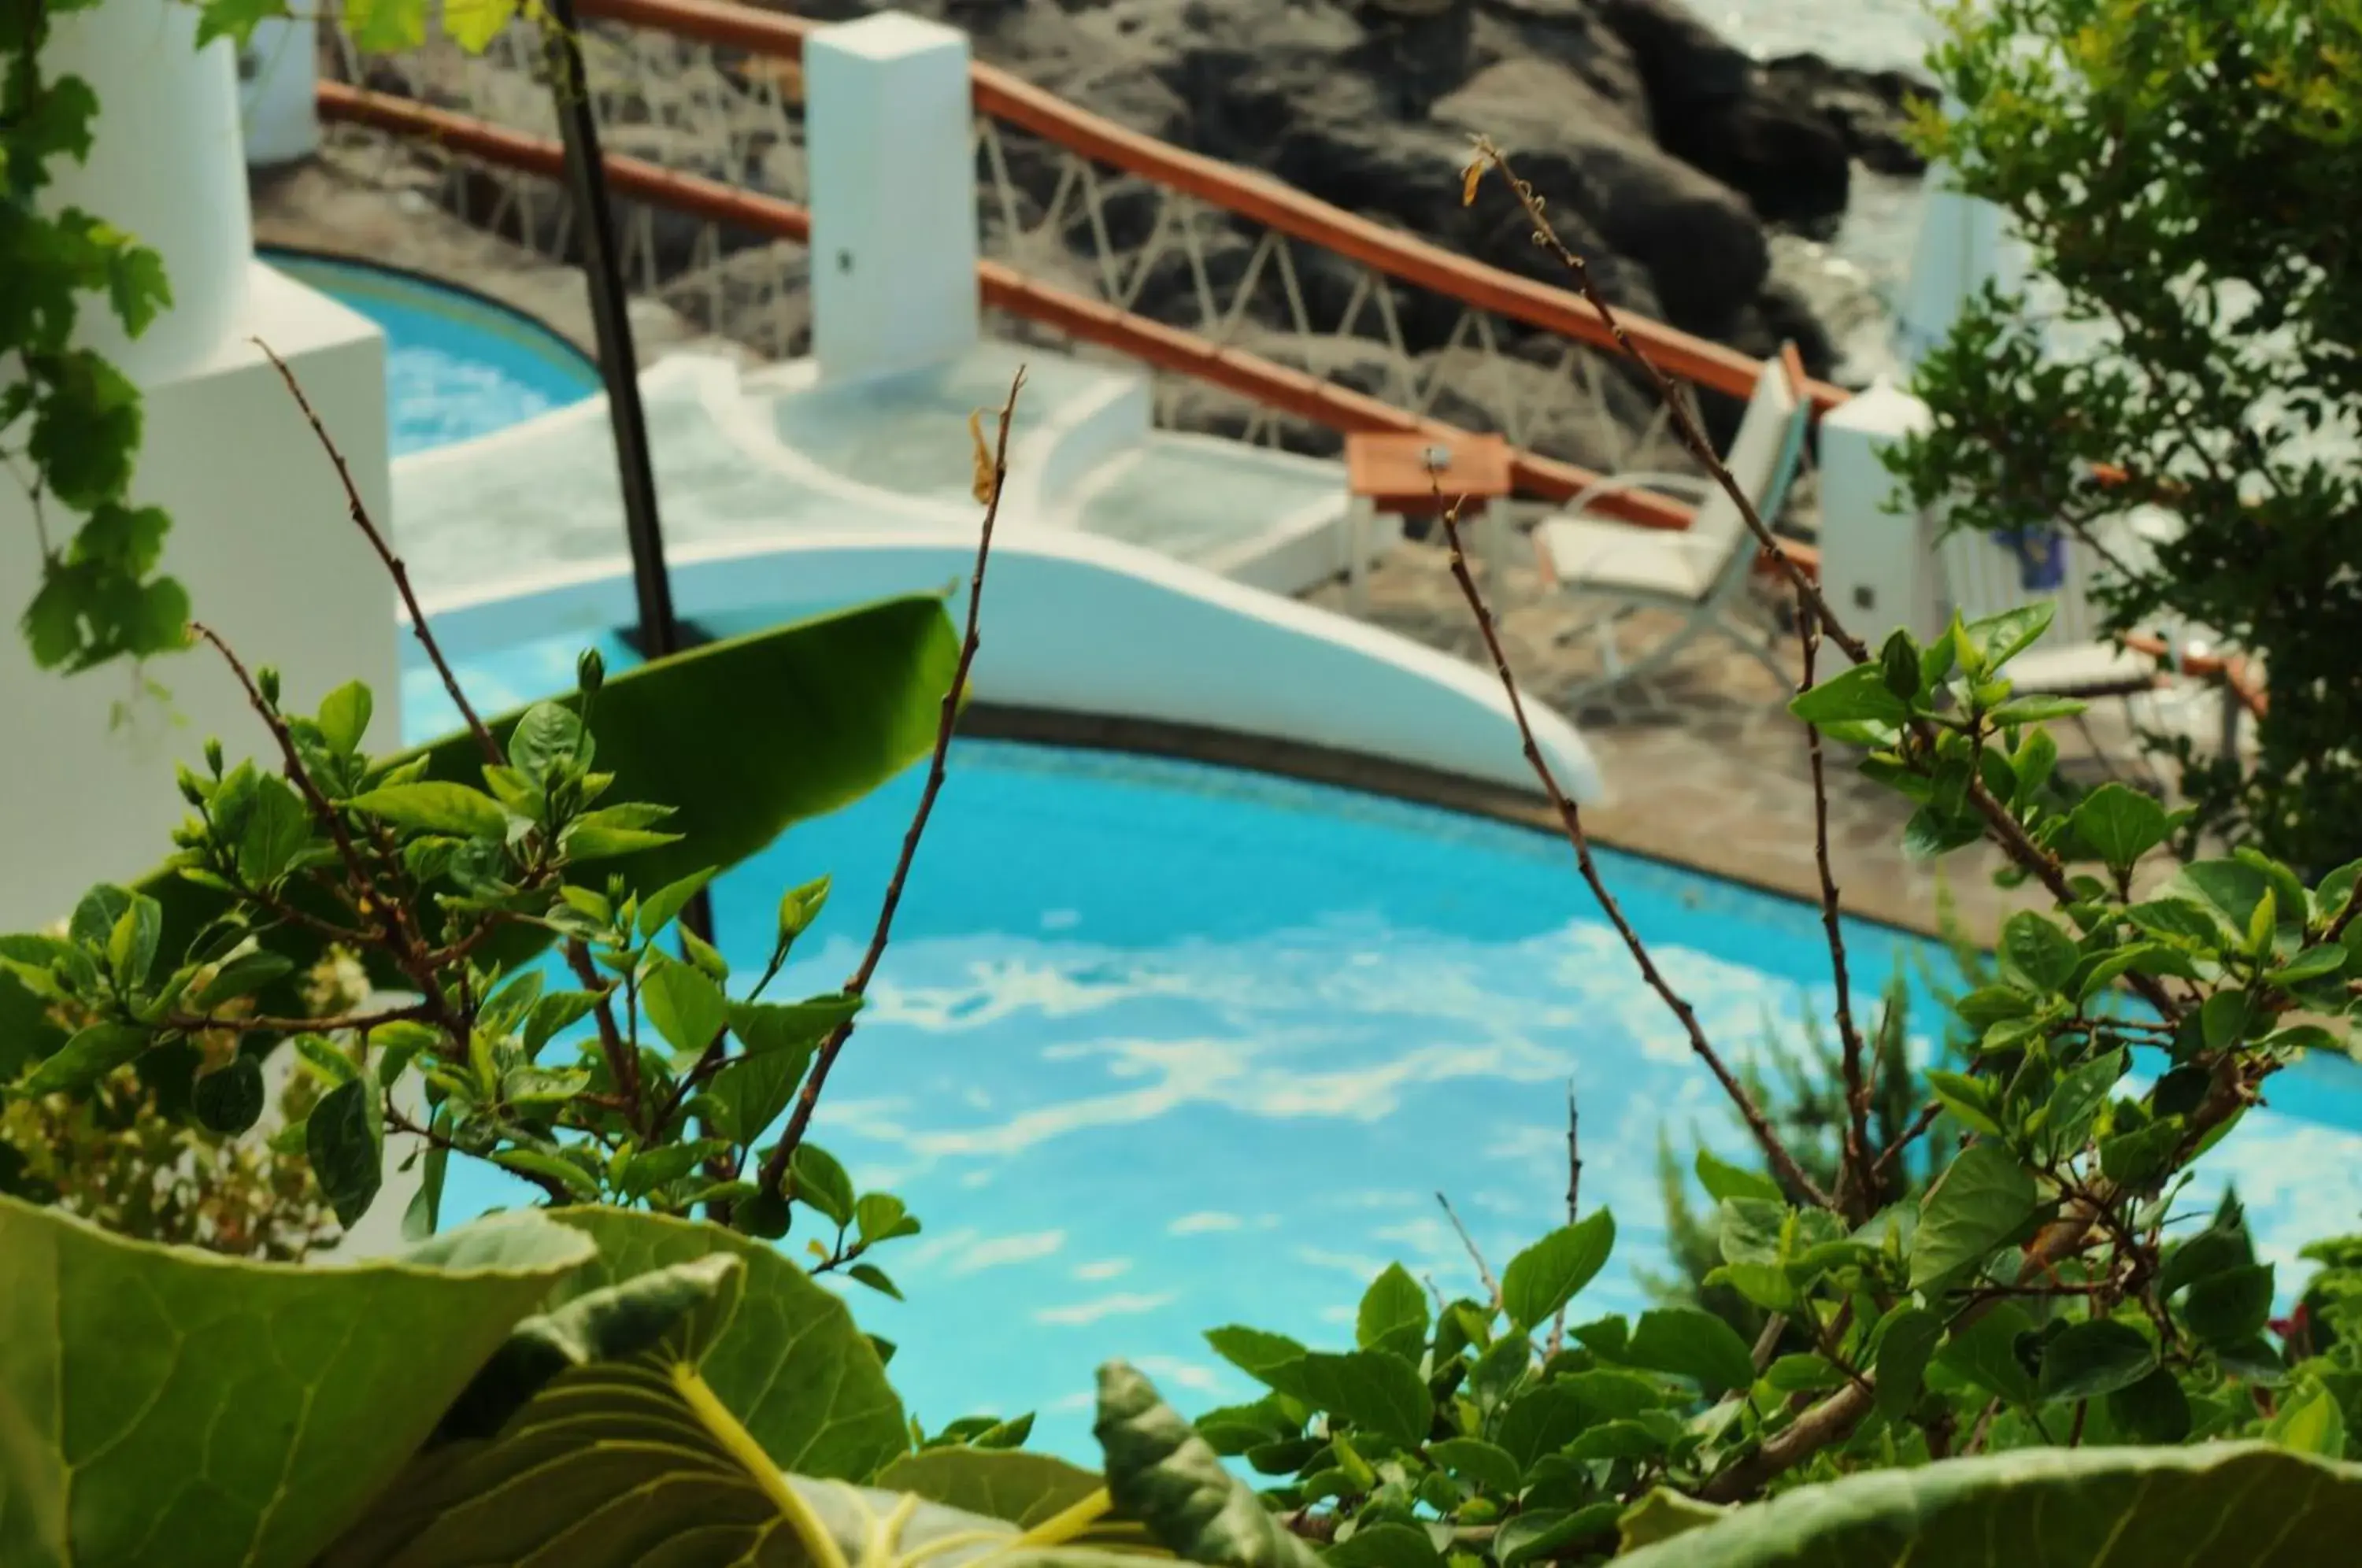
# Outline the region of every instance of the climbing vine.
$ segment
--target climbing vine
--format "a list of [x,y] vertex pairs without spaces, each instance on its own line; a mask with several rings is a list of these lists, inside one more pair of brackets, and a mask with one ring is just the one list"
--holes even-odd
[[[103,215],[58,203],[53,188],[61,167],[88,158],[101,106],[89,82],[43,69],[57,17],[97,6],[105,0],[0,0],[0,463],[27,497],[39,567],[35,590],[20,613],[19,628],[38,667],[74,674],[124,658],[142,660],[185,646],[191,605],[183,587],[160,569],[169,516],[130,495],[144,424],[140,390],[105,356],[76,340],[84,310],[106,310],[137,337],[172,300],[159,254]],[[363,49],[414,48],[426,37],[426,0],[354,0],[343,20]],[[198,48],[225,38],[242,50],[260,22],[290,15],[286,0],[196,0]],[[479,50],[519,13],[515,0],[455,0],[443,7],[445,31],[463,48]]]

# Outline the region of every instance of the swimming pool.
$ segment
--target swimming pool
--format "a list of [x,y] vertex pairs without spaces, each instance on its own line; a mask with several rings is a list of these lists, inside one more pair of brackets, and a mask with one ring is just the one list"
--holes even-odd
[[338,300],[378,325],[387,337],[388,397],[392,454],[395,458],[486,435],[598,393],[602,386],[594,362],[542,324],[484,297],[403,271],[305,253],[265,249],[259,253],[275,269]]
[[[1187,1409],[1252,1397],[1246,1380],[1206,1349],[1202,1331],[1234,1321],[1346,1348],[1360,1291],[1389,1260],[1462,1290],[1473,1282],[1433,1193],[1445,1187],[1495,1266],[1564,1217],[1564,1086],[1572,1078],[1583,1107],[1584,1202],[1616,1209],[1616,1259],[1582,1301],[1596,1313],[1644,1305],[1632,1268],[1663,1266],[1655,1145],[1661,1126],[1742,1152],[1714,1088],[1576,880],[1563,844],[1525,830],[1312,786],[1201,766],[998,743],[959,743],[864,1024],[831,1082],[813,1132],[862,1182],[905,1196],[927,1231],[878,1255],[908,1301],[848,1291],[863,1326],[900,1344],[892,1376],[931,1426],[972,1410],[1041,1411],[1034,1446],[1087,1459],[1091,1369],[1119,1354],[1144,1367]],[[1718,1045],[1743,1057],[1765,1022],[1827,1007],[1827,957],[1815,909],[1657,863],[1603,852],[1604,872]],[[833,900],[787,982],[789,993],[838,986],[864,944],[920,782],[915,770],[866,801],[794,833],[715,885],[723,948],[742,972],[763,962],[778,889],[827,870]],[[2362,1163],[2352,1158],[2362,1103],[2332,1065],[2275,1086],[2279,1112],[2253,1114],[2210,1160],[2204,1202],[2235,1179],[2270,1258],[2292,1264],[2297,1242],[2352,1227],[2362,1204]],[[488,708],[568,686],[578,644],[561,640],[477,661],[463,672]],[[1933,945],[1881,926],[1851,929],[1855,973],[1872,985]],[[534,1197],[485,1166],[453,1167],[447,1215]],[[404,684],[404,715],[423,737],[452,716],[430,674]]]

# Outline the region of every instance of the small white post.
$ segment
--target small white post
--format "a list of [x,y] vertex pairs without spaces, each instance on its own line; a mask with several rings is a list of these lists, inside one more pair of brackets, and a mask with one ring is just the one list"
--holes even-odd
[[1874,645],[1899,624],[1924,639],[1940,635],[1934,528],[1929,518],[1911,508],[1900,480],[1884,467],[1883,455],[1928,425],[1932,414],[1925,403],[1882,379],[1826,416],[1820,424],[1818,456],[1820,484],[1820,580],[1831,608],[1858,635]]
[[248,165],[265,169],[301,160],[317,151],[320,137],[316,107],[318,72],[318,17],[308,10],[300,15],[269,17],[258,22],[237,61],[243,99],[246,153]]
[[897,11],[817,30],[804,49],[804,82],[811,227],[814,351],[823,380],[867,377],[922,368],[963,354],[979,340],[977,212],[968,39],[964,32]]

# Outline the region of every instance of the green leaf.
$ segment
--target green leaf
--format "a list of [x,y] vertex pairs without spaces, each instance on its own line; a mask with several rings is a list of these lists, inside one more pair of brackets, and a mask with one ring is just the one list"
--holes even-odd
[[2003,924],[2000,952],[2005,970],[2046,996],[2062,991],[2078,966],[2081,955],[2075,941],[2054,922],[2032,911],[2021,911],[2011,916]]
[[2001,1135],[1999,1095],[1997,1090],[1981,1079],[1963,1074],[1932,1071],[1926,1075],[1931,1091],[1950,1115],[1973,1131],[1993,1138]]
[[1913,1568],[1985,1568],[1996,1562],[2038,1562],[2049,1568],[2211,1568],[2233,1550],[2245,1560],[2292,1564],[2345,1562],[2362,1526],[2362,1469],[2259,1443],[2211,1443],[2191,1448],[2071,1449],[2045,1447],[1863,1474],[1826,1485],[1804,1485],[1708,1526],[1617,1559],[1617,1568],[1793,1568],[1808,1563],[1891,1563],[1907,1557]]
[[118,919],[109,936],[106,950],[109,965],[117,985],[128,991],[144,984],[154,963],[161,933],[161,909],[153,898],[136,894],[130,905]]
[[630,856],[638,856],[684,842],[683,834],[614,825],[605,812],[592,812],[575,820],[561,835],[561,845],[569,864],[579,865]]
[[1627,1355],[1633,1364],[1695,1380],[1710,1400],[1733,1388],[1751,1386],[1755,1376],[1749,1347],[1727,1323],[1711,1313],[1687,1308],[1664,1308],[1644,1313],[1634,1331]]
[[812,1052],[809,1046],[800,1050],[737,1057],[711,1078],[692,1107],[712,1132],[740,1145],[753,1145],[786,1111],[797,1094]]
[[243,1133],[257,1123],[264,1108],[265,1089],[260,1062],[251,1055],[239,1055],[217,1069],[196,1076],[191,1087],[191,1106],[198,1121],[211,1131],[232,1135]]
[[2253,1264],[2253,1248],[2247,1237],[2237,1228],[2214,1225],[2189,1238],[2168,1253],[2158,1276],[2157,1288],[2160,1297],[2168,1297],[2197,1281]]
[[2015,1406],[2029,1406],[2035,1401],[2036,1385],[2017,1347],[2032,1330],[2032,1320],[2016,1306],[2004,1303],[1953,1333],[1936,1357],[1938,1364]]
[[877,1475],[877,1487],[912,1494],[937,1504],[1031,1529],[1083,1503],[1102,1486],[1100,1476],[1046,1454],[958,1446],[939,1448],[899,1457]]
[[1985,832],[1981,818],[1963,812],[1949,812],[1931,804],[1920,807],[1906,823],[1904,842],[1904,853],[1913,858],[1932,859],[1981,841]]
[[1251,1376],[1282,1393],[1287,1392],[1276,1379],[1290,1380],[1291,1371],[1310,1353],[1303,1344],[1282,1335],[1235,1325],[1207,1331],[1204,1337],[1216,1353]]
[[1788,709],[1794,717],[1816,726],[1849,723],[1901,723],[1910,716],[1909,704],[1888,688],[1882,667],[1875,662],[1856,666],[1822,681],[1792,701]]
[[848,1174],[834,1157],[820,1146],[808,1143],[799,1144],[789,1161],[790,1196],[813,1209],[840,1228],[851,1223],[856,1205],[855,1187]]
[[1097,1434],[1104,1454],[1107,1485],[1118,1511],[1145,1525],[1158,1543],[1187,1561],[1229,1568],[1319,1568],[1319,1561],[1308,1546],[1285,1528],[1246,1485],[1227,1469],[1209,1443],[1160,1399],[1149,1380],[1120,1362],[1099,1368]]
[[[480,1222],[402,1257],[333,1268],[290,1269],[127,1241],[47,1209],[0,1200],[0,1387],[11,1390],[0,1454],[0,1556],[14,1568],[141,1568],[166,1541],[171,1568],[304,1568],[363,1506],[387,1487],[477,1369],[559,1278],[589,1259],[590,1245],[537,1215],[519,1212]],[[205,1452],[204,1485],[189,1485],[191,1454]]]
[[643,940],[652,939],[674,921],[698,892],[709,883],[715,873],[715,867],[700,869],[649,894],[640,903],[637,915],[637,931]]
[[2089,703],[2084,700],[2063,695],[2031,694],[2009,697],[1987,711],[1986,719],[1992,725],[2005,727],[2044,723],[2077,716],[2088,711]]
[[2057,608],[2051,602],[2041,602],[1968,623],[1962,629],[1963,640],[1981,657],[1981,667],[1976,673],[1987,677],[2001,670],[2007,661],[2034,644],[2049,628]]
[[80,1091],[142,1055],[152,1039],[148,1031],[133,1025],[99,1023],[79,1030],[55,1053],[37,1065],[28,1076],[14,1087],[14,1092],[27,1098],[58,1092]]
[[505,835],[508,815],[496,801],[483,791],[455,782],[427,781],[385,786],[356,795],[348,803],[351,809],[413,831],[449,834],[465,838],[501,839]]
[[2205,906],[2185,898],[2166,898],[2128,906],[2125,912],[2136,926],[2155,935],[2210,949],[2224,935],[2222,921]]
[[2191,1285],[2178,1315],[2183,1326],[2201,1340],[2216,1347],[2236,1345],[2261,1333],[2268,1320],[2274,1287],[2274,1266],[2268,1264],[2254,1264],[2210,1274]]
[[533,704],[519,717],[507,740],[506,752],[511,764],[536,785],[546,787],[556,778],[588,767],[596,750],[590,734],[575,712],[557,702],[543,701]]
[[875,1265],[865,1262],[850,1264],[846,1271],[849,1277],[895,1300],[904,1299],[902,1294],[885,1273]]
[[601,1207],[557,1209],[549,1217],[597,1242],[597,1258],[565,1284],[560,1299],[720,1252],[737,1257],[745,1266],[745,1287],[695,1327],[700,1372],[715,1395],[777,1466],[806,1475],[850,1480],[866,1479],[911,1446],[905,1417],[869,1339],[859,1331],[844,1301],[769,1245],[705,1223]]
[[730,1023],[750,1056],[785,1053],[807,1055],[828,1033],[856,1017],[865,1002],[860,995],[840,994],[818,997],[793,1004],[736,1003],[730,1010]]
[[691,1316],[739,1287],[742,1260],[719,1252],[577,1295],[552,1310],[524,1319],[447,1412],[437,1435],[441,1440],[490,1438],[559,1374],[598,1362],[621,1361],[655,1350]]
[[1502,1526],[1495,1542],[1495,1557],[1506,1568],[1517,1568],[1520,1564],[1561,1560],[1575,1543],[1611,1538],[1615,1532],[1622,1505],[1614,1501],[1600,1501],[1572,1510],[1532,1508],[1522,1510]]
[[1768,1176],[1726,1163],[1701,1146],[1694,1161],[1695,1174],[1704,1187],[1717,1203],[1727,1198],[1751,1198],[1784,1204],[1784,1197],[1777,1183]]
[[259,778],[254,794],[237,837],[236,858],[239,878],[250,886],[266,889],[281,877],[311,838],[314,824],[309,809],[292,786],[273,775]]
[[2263,1435],[2268,1441],[2293,1452],[2334,1460],[2345,1458],[2345,1437],[2343,1416],[2338,1402],[2327,1388],[2314,1385],[2284,1400],[2266,1427]]
[[1627,1554],[1715,1523],[1728,1516],[1731,1508],[1699,1501],[1661,1485],[1624,1510],[1618,1520],[1620,1535],[1619,1551]]
[[595,1203],[602,1192],[599,1181],[583,1166],[561,1156],[531,1148],[514,1147],[497,1150],[491,1158],[501,1166],[523,1176],[554,1181],[578,1200]]
[[2099,1145],[2103,1173],[2109,1180],[2128,1187],[2145,1187],[2163,1175],[2184,1133],[2182,1118],[2170,1116],[2136,1130],[2103,1139]]
[[681,1059],[694,1059],[704,1052],[730,1021],[731,1006],[720,985],[692,966],[658,955],[640,980],[640,1000],[648,1021]]
[[857,1234],[865,1244],[874,1246],[889,1241],[918,1233],[921,1228],[918,1220],[909,1215],[905,1205],[900,1198],[887,1193],[869,1193],[862,1196],[854,1206]]
[[1429,1444],[1429,1453],[1450,1474],[1483,1490],[1511,1496],[1518,1491],[1522,1478],[1521,1467],[1508,1452],[1496,1444],[1473,1438],[1451,1438]]
[[381,1184],[383,1157],[382,1111],[375,1086],[359,1077],[339,1084],[324,1094],[307,1119],[306,1154],[316,1181],[342,1225],[348,1230],[369,1210]]
[[[770,844],[786,828],[846,805],[933,750],[941,705],[957,660],[958,640],[939,598],[927,594],[893,599],[708,646],[609,677],[597,695],[590,723],[618,799],[660,801],[678,809],[679,842],[640,845],[614,867],[631,891],[644,895],[705,867],[733,867]],[[228,906],[229,898],[164,867],[139,884],[165,906],[164,950],[176,951]],[[484,758],[472,734],[461,730],[414,751],[381,759],[386,770],[419,764],[434,780],[464,784],[480,777]],[[479,960],[513,970],[547,944],[550,932],[513,922],[479,951]],[[304,968],[320,955],[316,939],[296,929],[276,934],[273,945]],[[487,718],[496,738],[513,733],[520,713]],[[372,976],[390,988],[407,982],[381,964]]]
[[1416,1359],[1427,1338],[1429,1321],[1427,1296],[1415,1279],[1398,1264],[1394,1264],[1379,1275],[1363,1295],[1357,1313],[1356,1342],[1361,1349],[1384,1349]]
[[2036,1213],[2036,1188],[2033,1176],[2008,1150],[1996,1143],[1980,1142],[1959,1154],[1924,1199],[1910,1260],[1910,1285],[1915,1291],[1935,1286],[1960,1271],[1980,1265],[1992,1252],[2016,1237]]
[[2107,1408],[2111,1418],[2123,1434],[2142,1442],[2174,1444],[2183,1441],[2191,1432],[2192,1422],[2189,1401],[2173,1372],[2159,1367],[2139,1382],[2108,1396]]
[[2157,1347],[2136,1329],[2123,1322],[2102,1319],[2071,1324],[2045,1348],[2039,1391],[2047,1400],[2079,1400],[2103,1397],[2142,1382],[2158,1364]]
[[2102,785],[2076,805],[2070,819],[2077,836],[2114,869],[2127,870],[2170,835],[2170,822],[2164,806],[2148,795],[2114,781]]
[[336,753],[348,755],[358,751],[372,715],[373,701],[368,686],[354,680],[337,688],[324,700],[317,721],[324,741]]
[[1407,1451],[1425,1441],[1434,1419],[1433,1403],[1425,1382],[1409,1361],[1385,1352],[1357,1352],[1341,1354],[1313,1352],[1284,1374],[1286,1383],[1273,1385],[1314,1407],[1341,1416],[1361,1429]]
[[1890,1420],[1899,1420],[1916,1404],[1926,1368],[1943,1336],[1943,1321],[1926,1309],[1912,1306],[1900,1309],[1886,1320],[1874,1360],[1876,1404],[1881,1414]]
[[[1423,1529],[1398,1523],[1378,1523],[1362,1527],[1321,1553],[1320,1560],[1330,1568],[1443,1568],[1443,1560]],[[1506,1564],[1512,1560],[1509,1547],[1496,1538],[1495,1544],[1496,1556]]]
[[291,960],[275,952],[259,950],[237,955],[219,966],[214,976],[196,994],[194,1005],[201,1013],[210,1013],[226,1002],[259,991],[291,973],[294,966]]
[[2199,861],[2187,866],[2167,885],[2166,893],[2192,896],[2220,915],[2235,933],[2246,934],[2257,909],[2270,890],[2270,880],[2257,868],[2238,859]]
[[1500,1278],[1502,1303],[1513,1325],[1529,1330],[1550,1320],[1603,1267],[1613,1249],[1616,1230],[1611,1213],[1604,1209],[1557,1231],[1513,1257]]
[[1882,681],[1889,692],[1908,703],[1921,693],[1923,686],[1921,656],[1907,630],[1899,628],[1890,635],[1881,652],[1880,663]]

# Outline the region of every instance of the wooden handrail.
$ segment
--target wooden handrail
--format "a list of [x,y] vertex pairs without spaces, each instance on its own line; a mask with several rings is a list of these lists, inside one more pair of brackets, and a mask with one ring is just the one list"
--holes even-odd
[[[1341,432],[1369,430],[1463,434],[1445,422],[1422,417],[1285,365],[1040,282],[999,263],[983,260],[977,268],[982,303],[1146,362],[1226,388],[1261,404]],[[324,81],[317,90],[322,117],[421,139],[518,171],[557,180],[564,173],[561,144],[396,96]],[[801,244],[810,242],[810,214],[795,204],[617,154],[604,159],[614,191],[644,204]],[[1577,465],[1522,451],[1512,461],[1519,491],[1549,501],[1567,500],[1599,480],[1596,474]],[[1677,530],[1689,526],[1691,510],[1670,498],[1646,491],[1615,497],[1614,514],[1641,525]]]
[[[1297,239],[1344,256],[1387,276],[1614,354],[1622,352],[1606,320],[1582,295],[1503,271],[1349,213],[1262,173],[1175,147],[1073,105],[999,68],[978,62],[970,67],[975,107],[1085,158],[1116,168]],[[579,0],[578,14],[756,53],[798,61],[815,23],[723,0]],[[1642,317],[1622,316],[1628,334],[1660,367],[1674,376],[1743,401],[1751,395],[1762,365],[1738,351]],[[1851,395],[1828,382],[1811,381],[1806,388],[1816,419]]]

